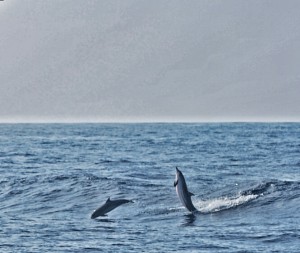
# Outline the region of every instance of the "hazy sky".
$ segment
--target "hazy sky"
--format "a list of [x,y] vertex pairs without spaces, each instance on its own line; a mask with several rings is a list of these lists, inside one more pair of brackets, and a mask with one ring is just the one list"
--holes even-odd
[[296,0],[244,0],[150,0],[6,0],[0,2],[0,121],[179,121],[300,121],[300,1]]

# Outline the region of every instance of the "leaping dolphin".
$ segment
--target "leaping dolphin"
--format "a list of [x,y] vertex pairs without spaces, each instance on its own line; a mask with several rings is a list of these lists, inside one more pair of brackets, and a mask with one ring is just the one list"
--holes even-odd
[[104,216],[109,212],[121,205],[126,203],[133,202],[132,200],[122,199],[114,200],[110,200],[110,197],[109,197],[106,202],[92,213],[91,218],[92,219],[94,219],[100,216]]
[[191,196],[195,195],[194,194],[188,191],[188,190],[185,179],[181,171],[176,167],[176,177],[174,183],[174,187],[176,187],[176,191],[179,198],[184,207],[192,213],[197,211],[197,210],[194,206],[191,200]]

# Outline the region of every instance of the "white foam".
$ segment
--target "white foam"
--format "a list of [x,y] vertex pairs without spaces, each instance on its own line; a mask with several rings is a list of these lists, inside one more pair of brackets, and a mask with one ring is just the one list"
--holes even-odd
[[239,195],[241,196],[231,197],[223,197],[215,199],[205,200],[194,200],[194,204],[197,209],[202,212],[205,213],[215,212],[228,209],[234,207],[241,205],[245,203],[258,197],[258,195]]

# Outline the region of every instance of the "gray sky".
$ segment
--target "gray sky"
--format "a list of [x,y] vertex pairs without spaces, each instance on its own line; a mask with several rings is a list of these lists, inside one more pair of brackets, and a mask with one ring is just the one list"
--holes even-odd
[[239,0],[114,0],[110,1],[90,0],[6,0],[0,3],[0,122],[15,121],[204,121],[300,121],[300,1],[264,0],[243,1]]

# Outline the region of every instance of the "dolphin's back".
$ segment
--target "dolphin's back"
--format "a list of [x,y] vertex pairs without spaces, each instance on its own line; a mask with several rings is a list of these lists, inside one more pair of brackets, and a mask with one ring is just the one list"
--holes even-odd
[[131,200],[123,199],[114,200],[110,200],[110,198],[108,198],[108,200],[101,206],[92,213],[91,217],[92,219],[96,218],[100,216],[105,216],[105,214],[111,211],[121,205],[127,203],[132,202]]

